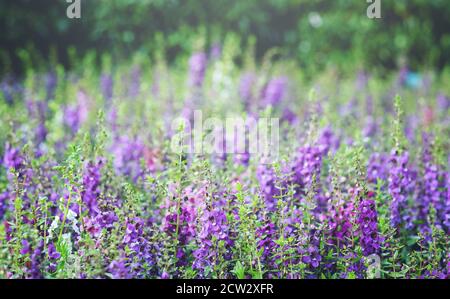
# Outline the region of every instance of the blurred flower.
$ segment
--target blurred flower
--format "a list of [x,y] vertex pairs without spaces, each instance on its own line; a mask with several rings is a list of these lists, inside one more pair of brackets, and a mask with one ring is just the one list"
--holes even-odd
[[269,81],[263,91],[262,98],[262,102],[264,106],[270,105],[275,106],[281,102],[285,95],[287,90],[287,78],[285,77],[279,77],[273,79]]
[[239,93],[246,106],[248,107],[252,100],[252,94],[254,85],[256,82],[256,77],[253,73],[249,72],[250,73],[245,73],[241,76],[240,80],[239,89]]
[[113,80],[111,75],[107,74],[102,74],[101,78],[100,79],[100,85],[103,96],[105,98],[106,102],[110,101],[113,95]]
[[2,221],[8,208],[10,195],[9,192],[5,191],[5,192],[0,193],[0,221]]
[[317,28],[321,26],[323,22],[322,19],[322,18],[319,13],[315,12],[312,12],[308,14],[308,18],[309,22],[312,27]]
[[87,95],[83,90],[79,90],[77,94],[77,104],[66,107],[64,111],[64,123],[70,128],[73,133],[76,133],[84,122],[87,120],[89,111],[89,99]]
[[219,59],[222,53],[222,48],[220,44],[221,43],[214,43],[211,47],[210,53],[210,57],[214,60],[215,59]]
[[57,76],[55,72],[54,71],[50,71],[52,72],[47,73],[45,77],[46,96],[47,101],[49,101],[54,98],[54,95],[57,84]]

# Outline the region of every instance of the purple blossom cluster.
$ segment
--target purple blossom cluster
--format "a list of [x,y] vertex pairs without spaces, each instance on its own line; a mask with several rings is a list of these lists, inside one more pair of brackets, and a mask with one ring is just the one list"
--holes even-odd
[[265,205],[268,211],[272,211],[276,210],[277,206],[278,197],[280,196],[280,190],[276,187],[277,180],[277,176],[274,170],[270,165],[264,163],[259,165],[256,172],[256,175],[260,185],[261,193],[263,197]]
[[328,237],[327,244],[340,247],[349,245],[347,243],[351,240],[354,230],[353,224],[355,216],[355,209],[352,202],[342,202],[344,203],[339,203],[334,206],[330,207],[329,215],[329,219],[328,223],[327,232]]
[[83,190],[81,193],[81,197],[83,201],[89,212],[89,214],[94,216],[99,213],[98,200],[99,199],[101,190],[100,189],[101,174],[102,160],[100,160],[96,163],[89,162],[85,169],[85,173],[83,177]]
[[320,147],[313,145],[307,145],[299,148],[296,156],[291,164],[290,168],[292,175],[292,181],[297,187],[298,192],[298,196],[304,196],[306,190],[311,187],[313,183],[319,182],[322,167],[323,151]]
[[280,103],[283,99],[286,93],[287,89],[287,78],[281,77],[277,77],[269,81],[263,91],[262,100],[262,102],[264,106],[270,105],[274,106]]
[[222,210],[214,208],[210,210],[206,207],[204,207],[203,212],[199,219],[200,229],[196,237],[198,244],[198,248],[193,253],[194,260],[193,264],[193,268],[199,270],[199,273],[205,273],[205,269],[212,269],[219,264],[221,258],[227,260],[231,259],[231,252],[230,248],[233,244],[233,242],[230,238],[230,231],[226,215]]
[[372,154],[371,155],[368,162],[367,171],[367,178],[370,183],[375,184],[376,184],[378,180],[381,180],[386,181],[388,177],[388,161],[389,157],[382,153],[376,152]]
[[[450,190],[448,129],[448,95],[434,87],[430,76],[421,86],[411,86],[410,69],[403,68],[393,82],[361,70],[355,79],[341,80],[333,73],[311,83],[272,60],[263,67],[231,65],[240,60],[239,53],[233,53],[232,44],[216,44],[208,52],[201,50],[193,53],[186,65],[170,64],[157,56],[154,70],[139,57],[128,68],[113,66],[94,72],[50,71],[28,77],[22,83],[5,78],[0,85],[0,113],[5,120],[0,131],[1,170],[0,175],[0,278],[111,278],[115,279],[182,278],[370,278],[368,263],[373,256],[381,258],[382,278],[448,278],[450,270],[448,238],[450,230]],[[185,113],[191,122],[196,108],[209,117],[244,115],[260,119],[270,117],[279,118],[279,156],[269,158],[252,152],[248,131],[255,124],[245,121],[245,135],[216,141],[220,149],[243,138],[245,146],[240,153],[190,153],[173,151],[172,145],[177,128],[171,126],[173,118]],[[414,97],[405,96],[405,113],[393,114],[392,93],[409,94],[411,88],[436,102],[410,104]],[[396,147],[390,140],[392,121],[396,126]],[[304,98],[305,88],[313,88],[309,99]]]
[[358,206],[358,214],[357,223],[359,227],[360,233],[360,241],[361,247],[365,256],[368,256],[372,254],[379,254],[381,246],[382,240],[379,234],[378,227],[378,219],[375,200],[370,199],[363,199]]
[[413,173],[409,164],[409,156],[408,152],[399,153],[396,149],[391,152],[389,176],[388,180],[389,182],[389,192],[392,197],[391,208],[391,224],[395,227],[399,227],[400,225],[404,225],[410,229],[415,225],[412,223],[412,219],[410,211],[408,208],[408,197],[413,191],[415,182]]

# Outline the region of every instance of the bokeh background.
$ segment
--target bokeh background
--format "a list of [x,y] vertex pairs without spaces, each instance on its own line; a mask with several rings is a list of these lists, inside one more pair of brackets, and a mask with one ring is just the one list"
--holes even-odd
[[[382,19],[367,18],[367,0],[82,0],[81,20],[66,17],[67,0],[0,0],[0,278],[372,278],[368,265],[373,253],[381,258],[381,278],[450,278],[450,67],[450,0],[381,0]],[[280,134],[270,152],[280,152],[276,160],[249,152],[255,144],[253,119],[276,118],[281,125],[269,128],[271,137]],[[196,132],[199,122],[194,117],[197,110],[202,112],[203,141],[209,142],[217,121],[225,121],[227,137],[215,134],[216,153],[190,154],[188,123]],[[228,123],[237,116],[245,120],[247,133],[236,137]],[[221,152],[245,139],[245,151]],[[185,146],[182,154],[172,146],[181,143]],[[258,144],[265,132],[258,125]],[[179,122],[180,116],[187,121],[183,129]]]
[[369,4],[364,0],[149,0],[82,0],[81,19],[67,19],[66,14],[67,3],[63,0],[0,0],[0,55],[1,75],[9,72],[22,73],[26,67],[26,59],[30,60],[34,68],[45,68],[50,58],[70,68],[70,52],[82,55],[94,49],[99,53],[110,52],[116,60],[125,59],[137,51],[147,53],[159,47],[163,36],[165,44],[164,49],[171,64],[175,58],[191,52],[198,43],[194,42],[201,36],[205,47],[221,41],[227,32],[236,32],[241,38],[241,43],[246,44],[251,36],[255,38],[257,56],[261,57],[270,48],[279,47],[284,54],[296,60],[306,73],[311,74],[332,65],[342,70],[364,67],[381,72],[399,68],[399,64],[406,63],[411,69],[419,71],[424,68],[442,71],[448,64],[450,57],[450,3],[446,0],[381,0],[382,10],[382,19],[368,19],[365,12]]

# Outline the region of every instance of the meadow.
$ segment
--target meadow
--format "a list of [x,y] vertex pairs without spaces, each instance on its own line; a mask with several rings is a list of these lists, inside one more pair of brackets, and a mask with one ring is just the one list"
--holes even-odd
[[[22,77],[4,76],[0,88],[0,149],[2,166],[0,172],[0,278],[225,278],[229,279],[244,278],[450,278],[450,141],[450,73],[432,71],[412,72],[406,64],[399,69],[383,74],[362,67],[352,72],[342,73],[331,66],[309,77],[301,67],[275,49],[270,50],[260,59],[256,59],[254,43],[241,48],[236,35],[231,34],[211,48],[201,46],[169,63],[162,51],[134,54],[125,62],[117,62],[109,55],[91,51],[82,56],[73,56],[73,68],[68,69],[55,61],[45,70],[27,67]],[[201,111],[205,117],[224,119],[231,116],[280,119],[278,157],[264,158],[252,153],[210,153],[174,152],[171,147],[172,137],[183,131],[174,129],[171,122],[182,114],[190,121],[195,110]]]

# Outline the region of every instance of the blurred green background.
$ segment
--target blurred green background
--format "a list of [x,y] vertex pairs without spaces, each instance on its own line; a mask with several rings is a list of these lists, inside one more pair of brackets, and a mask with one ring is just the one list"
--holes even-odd
[[250,36],[256,37],[256,53],[260,58],[269,48],[280,47],[285,55],[296,60],[301,67],[310,72],[315,72],[331,65],[340,68],[362,67],[384,71],[399,67],[400,61],[406,62],[412,69],[432,68],[438,71],[446,67],[450,59],[450,2],[446,0],[381,0],[382,19],[370,19],[366,16],[367,0],[82,0],[81,19],[67,19],[66,13],[67,4],[65,0],[0,0],[0,50],[1,74],[12,71],[22,73],[26,65],[23,54],[25,50],[33,67],[42,68],[55,60],[70,68],[70,47],[81,55],[94,48],[99,53],[109,52],[116,60],[125,59],[137,51],[149,52],[161,47],[160,43],[164,39],[164,49],[170,62],[181,53],[188,54],[199,44],[195,42],[201,37],[203,46],[207,47],[220,42],[228,31],[239,34],[244,47]]

